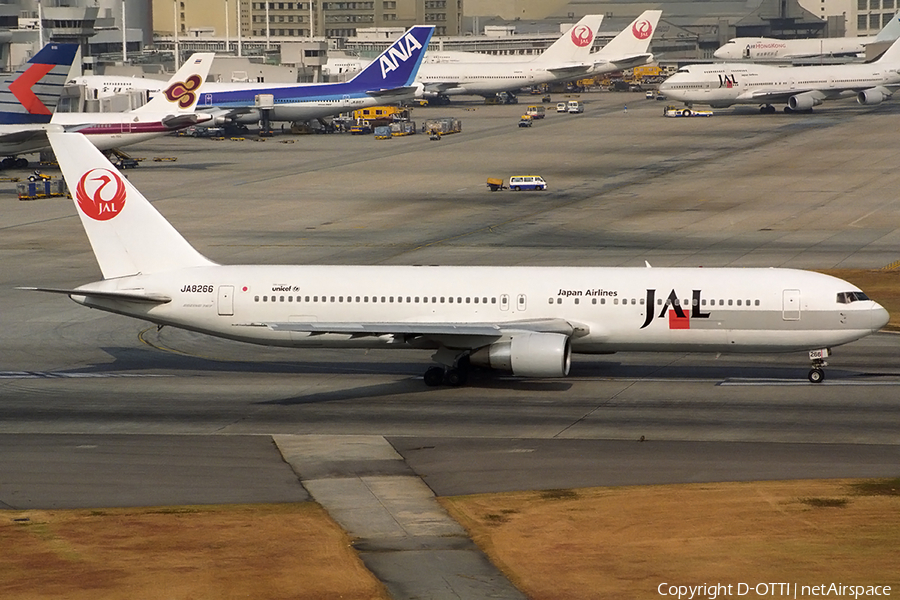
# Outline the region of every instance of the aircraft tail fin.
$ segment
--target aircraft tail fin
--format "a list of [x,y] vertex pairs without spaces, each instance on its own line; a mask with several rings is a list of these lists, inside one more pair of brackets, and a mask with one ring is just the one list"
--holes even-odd
[[79,49],[79,44],[48,43],[10,78],[5,80],[0,88],[0,123],[9,124],[48,123],[56,107],[71,68],[75,62]]
[[85,136],[79,133],[49,132],[48,137],[74,201],[83,226],[93,249],[104,279],[168,271],[176,269],[214,264],[194,249],[150,203],[106,158]]
[[427,48],[434,31],[434,26],[414,26],[407,31],[353,78],[347,82],[348,86],[363,92],[400,88],[411,86],[415,79]]
[[544,63],[552,63],[556,64],[578,62],[587,62],[592,49],[595,37],[603,20],[603,15],[586,15],[577,23],[559,38],[540,55],[534,60]]
[[877,35],[875,39],[875,43],[884,42],[892,42],[900,37],[900,11],[898,11],[886,25],[882,29]]
[[179,70],[172,76],[163,90],[133,112],[146,112],[191,113],[195,110],[199,97],[198,89],[206,81],[215,53],[196,53],[183,63]]
[[874,63],[887,63],[885,64],[900,66],[900,39],[893,42],[887,49]]
[[661,10],[646,10],[605,46],[597,52],[595,56],[612,62],[647,53],[652,36],[655,31],[662,12]]

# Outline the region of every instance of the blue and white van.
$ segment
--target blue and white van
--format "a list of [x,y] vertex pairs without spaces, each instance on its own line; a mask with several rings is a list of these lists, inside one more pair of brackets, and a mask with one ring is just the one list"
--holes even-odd
[[539,176],[510,176],[509,188],[516,191],[527,190],[547,190],[547,183]]

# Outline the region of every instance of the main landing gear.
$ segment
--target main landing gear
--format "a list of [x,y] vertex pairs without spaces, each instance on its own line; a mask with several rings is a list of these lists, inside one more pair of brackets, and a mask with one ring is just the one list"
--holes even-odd
[[824,360],[831,355],[831,348],[826,348],[824,349],[809,351],[809,356],[812,362],[812,367],[808,374],[808,378],[811,383],[820,383],[825,380],[825,373],[823,369],[828,363]]
[[435,387],[443,384],[448,386],[457,387],[465,385],[468,380],[469,364],[468,355],[464,355],[454,362],[453,366],[446,368],[442,366],[433,366],[426,370],[423,378],[426,385],[430,387]]
[[759,109],[762,114],[773,114],[776,112],[776,108],[770,104],[766,104],[759,107],[761,108]]

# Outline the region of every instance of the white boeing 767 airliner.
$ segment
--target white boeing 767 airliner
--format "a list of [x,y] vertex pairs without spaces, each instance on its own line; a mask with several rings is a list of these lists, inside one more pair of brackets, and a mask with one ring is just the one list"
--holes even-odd
[[865,337],[888,323],[888,312],[853,285],[830,276],[800,270],[745,268],[448,267],[386,266],[228,266],[216,264],[197,252],[83,135],[74,132],[48,134],[104,278],[74,289],[25,288],[66,294],[81,305],[230,339],[275,346],[365,348],[434,348],[437,365],[424,374],[428,385],[464,383],[468,364],[484,366],[527,377],[563,377],[568,373],[571,353],[609,353],[617,351],[811,352],[810,381],[821,382],[828,348]]

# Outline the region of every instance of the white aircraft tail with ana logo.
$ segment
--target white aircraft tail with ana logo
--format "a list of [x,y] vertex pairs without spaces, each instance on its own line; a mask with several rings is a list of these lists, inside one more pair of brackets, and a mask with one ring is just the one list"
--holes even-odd
[[58,159],[64,177],[70,188],[76,208],[97,259],[104,279],[160,272],[176,269],[215,264],[197,252],[147,200],[105,157],[85,136],[79,133],[48,133],[48,138]]
[[534,60],[544,63],[558,64],[563,63],[584,62],[588,61],[595,37],[603,19],[603,15],[586,15]]
[[152,112],[173,114],[194,112],[199,98],[198,89],[206,81],[215,53],[194,53],[170,79],[165,87],[148,102],[132,112]]

